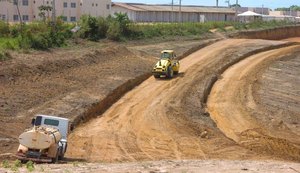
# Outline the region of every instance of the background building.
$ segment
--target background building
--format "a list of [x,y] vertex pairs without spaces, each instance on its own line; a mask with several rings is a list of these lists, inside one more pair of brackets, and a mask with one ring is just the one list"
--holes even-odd
[[[111,0],[55,0],[55,8],[56,16],[63,16],[63,20],[70,22],[74,22],[78,21],[81,15],[87,14],[93,16],[101,16],[105,17],[110,14],[111,6]],[[39,15],[40,12],[38,7],[42,5],[48,6],[52,6],[54,0],[18,0],[19,4],[20,13],[23,21],[28,22],[42,19]],[[17,8],[17,6],[13,3],[5,1],[0,1],[0,19],[10,22],[19,22],[19,18]],[[52,18],[52,11],[48,11],[50,12],[46,12],[46,17]]]
[[269,10],[269,8],[261,7],[239,7],[238,9],[238,13],[243,13],[248,11],[252,11],[252,12],[265,15],[269,15],[270,8]]
[[300,11],[270,11],[270,15],[277,16],[289,16],[300,17]]
[[178,5],[174,6],[170,5],[151,5],[147,4],[129,3],[112,3],[112,14],[121,12],[122,13],[127,13],[129,19],[135,22],[180,22],[178,21],[187,22],[194,22],[217,21],[230,21],[234,20],[235,16],[235,10],[231,8],[223,7],[215,7],[193,6],[181,6],[181,13]]

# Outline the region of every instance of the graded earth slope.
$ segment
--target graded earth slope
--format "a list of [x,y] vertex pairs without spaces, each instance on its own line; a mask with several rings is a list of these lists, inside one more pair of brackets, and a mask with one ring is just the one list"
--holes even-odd
[[167,47],[170,49],[176,49],[179,56],[189,53],[191,48],[195,48],[205,45],[215,39],[209,40],[180,40],[168,42],[159,42],[154,45],[149,43],[140,42],[139,44],[131,43],[119,43],[104,41],[97,43],[84,42],[77,45],[73,45],[67,48],[59,48],[46,51],[33,51],[28,53],[16,52],[12,52],[12,58],[6,61],[0,61],[0,160],[12,156],[16,152],[18,145],[18,137],[26,128],[30,127],[31,118],[36,114],[43,114],[59,116],[70,118],[76,126],[80,121],[85,121],[94,116],[95,112],[103,111],[113,103],[124,93],[148,77],[153,65],[157,60],[154,53],[161,51],[162,47]]
[[217,76],[223,72],[225,68],[252,54],[273,48],[282,46],[286,46],[286,42],[282,41],[250,40],[244,39],[230,39],[215,43],[200,50],[192,54],[181,61],[181,65],[180,74],[175,78],[171,80],[157,80],[151,77],[124,96],[104,113],[97,118],[93,119],[79,127],[72,133],[69,139],[70,143],[68,153],[68,157],[85,159],[89,161],[102,161],[106,162],[125,161],[155,160],[166,159],[207,159],[211,158],[232,159],[265,159],[274,157],[271,153],[261,154],[240,146],[233,141],[227,138],[216,126],[209,116],[205,112],[205,100],[212,82]]
[[222,77],[214,86],[209,97],[208,104],[208,110],[211,116],[225,135],[245,147],[260,153],[271,154],[285,159],[289,158],[296,161],[300,161],[300,135],[299,131],[300,113],[300,76],[300,45],[268,51],[254,55],[234,65],[225,72]]

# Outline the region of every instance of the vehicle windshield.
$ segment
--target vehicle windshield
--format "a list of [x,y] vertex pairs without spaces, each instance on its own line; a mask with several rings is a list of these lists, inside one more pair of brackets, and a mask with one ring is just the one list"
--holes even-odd
[[171,58],[171,54],[166,52],[163,52],[161,55],[161,57],[162,59],[167,58]]

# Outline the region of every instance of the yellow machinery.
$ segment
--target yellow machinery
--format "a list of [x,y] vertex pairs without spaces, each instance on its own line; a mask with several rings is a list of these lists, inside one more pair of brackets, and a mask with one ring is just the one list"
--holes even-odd
[[179,69],[180,65],[178,60],[176,59],[176,55],[173,50],[163,50],[162,52],[161,50],[161,55],[160,59],[155,65],[152,71],[153,76],[156,78],[164,77],[171,78],[172,78],[174,74],[176,74],[175,75],[179,73]]

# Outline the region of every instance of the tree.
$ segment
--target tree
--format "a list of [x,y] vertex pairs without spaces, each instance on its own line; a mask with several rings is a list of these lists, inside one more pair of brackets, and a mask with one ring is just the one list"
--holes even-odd
[[232,8],[238,7],[242,7],[241,6],[240,4],[233,4],[229,6]]
[[115,18],[117,22],[118,22],[122,33],[126,34],[128,32],[129,28],[129,26],[131,22],[129,19],[127,14],[125,13],[115,13],[114,16],[115,14]]
[[53,7],[49,6],[42,5],[38,7],[38,8],[40,12],[39,11],[39,15],[43,20],[45,23],[46,19],[46,13],[47,11],[47,16],[48,20],[50,16],[49,17],[49,12],[52,11]]
[[294,5],[293,5],[288,8],[286,7],[276,8],[275,11],[300,11],[300,6]]

